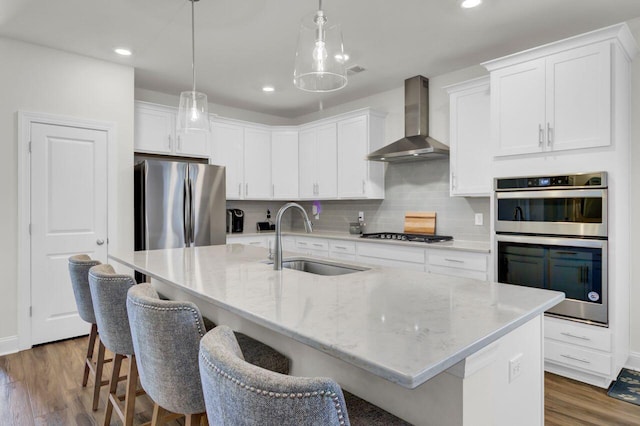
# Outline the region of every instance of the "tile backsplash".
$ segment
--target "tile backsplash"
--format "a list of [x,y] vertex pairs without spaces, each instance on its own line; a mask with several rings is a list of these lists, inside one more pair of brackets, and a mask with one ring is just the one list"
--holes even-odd
[[[452,235],[456,240],[489,241],[490,223],[490,203],[488,197],[449,197],[449,159],[404,163],[392,163],[387,165],[385,177],[385,200],[377,200],[319,201],[321,210],[318,219],[311,216],[312,202],[308,201],[300,202],[310,216],[316,230],[332,232],[348,232],[350,222],[357,222],[358,212],[364,211],[366,225],[365,232],[403,232],[405,211],[435,211],[437,215],[436,233],[442,235]],[[227,208],[242,208],[245,212],[245,232],[252,232],[255,228],[255,222],[266,220],[266,210],[270,209],[274,221],[276,212],[285,203],[272,201],[228,201]],[[282,228],[303,231],[301,216],[297,214],[288,214],[289,218]],[[484,224],[480,226],[473,225],[475,213],[483,213]]]

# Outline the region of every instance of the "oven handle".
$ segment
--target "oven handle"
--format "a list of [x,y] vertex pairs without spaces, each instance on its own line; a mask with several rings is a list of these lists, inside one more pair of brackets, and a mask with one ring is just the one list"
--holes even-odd
[[598,239],[570,238],[537,236],[502,234],[496,234],[496,242],[506,242],[530,244],[538,244],[562,246],[567,246],[591,248],[607,248],[607,240]]
[[576,190],[543,190],[496,192],[496,199],[531,199],[554,198],[606,198],[607,189],[578,189]]

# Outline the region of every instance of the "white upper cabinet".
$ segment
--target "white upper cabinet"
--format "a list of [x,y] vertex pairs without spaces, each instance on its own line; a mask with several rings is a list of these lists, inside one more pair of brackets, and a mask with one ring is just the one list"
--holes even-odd
[[174,108],[140,102],[135,102],[135,136],[134,145],[136,152],[140,152],[183,156],[210,157],[210,138],[208,133],[176,133],[176,116],[177,110]]
[[169,109],[147,104],[136,102],[135,107],[135,132],[134,147],[137,152],[142,152],[166,154],[171,154],[173,150],[175,129],[175,115]]
[[294,200],[299,198],[298,169],[298,130],[277,130],[271,132],[271,164],[272,194],[274,199],[285,200]]
[[352,118],[337,121],[337,194],[339,198],[384,198],[384,163],[366,161],[366,155],[382,146],[384,134],[384,116],[368,111]]
[[337,194],[337,128],[335,122],[312,127],[299,131],[299,161],[298,165],[300,186],[299,190],[300,198],[307,199],[336,198]]
[[595,35],[589,35],[583,42],[578,38],[545,46],[484,64],[491,72],[491,103],[493,152],[495,156],[503,156],[606,146],[611,145],[612,47],[611,40],[602,41],[594,40]]
[[491,175],[488,171],[491,163],[490,124],[490,100],[489,77],[483,77],[447,87],[450,98],[450,196],[489,196],[492,190],[491,183]]
[[271,164],[271,133],[269,130],[246,127],[244,131],[244,199],[268,199],[272,198]]
[[226,195],[227,199],[242,199],[244,192],[244,128],[237,124],[216,120],[211,123],[213,144],[213,148],[212,157],[210,161],[213,164],[225,166],[226,170]]

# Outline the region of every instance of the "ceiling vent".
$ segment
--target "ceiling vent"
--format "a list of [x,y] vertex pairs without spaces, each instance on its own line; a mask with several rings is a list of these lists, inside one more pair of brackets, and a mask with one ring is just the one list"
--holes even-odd
[[361,66],[357,65],[350,66],[352,67],[347,68],[347,75],[352,75],[360,73],[366,70],[366,69]]

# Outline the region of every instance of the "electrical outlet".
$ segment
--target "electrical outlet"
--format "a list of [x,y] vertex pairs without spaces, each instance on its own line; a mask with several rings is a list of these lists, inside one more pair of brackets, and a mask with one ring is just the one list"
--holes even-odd
[[483,224],[483,214],[481,213],[476,213],[475,216],[475,225],[480,226],[484,225]]
[[358,216],[359,223],[360,222],[364,222],[364,213],[363,211],[359,211]]
[[522,372],[522,360],[523,354],[521,353],[512,358],[509,362],[509,383],[513,382],[516,378],[520,376]]

